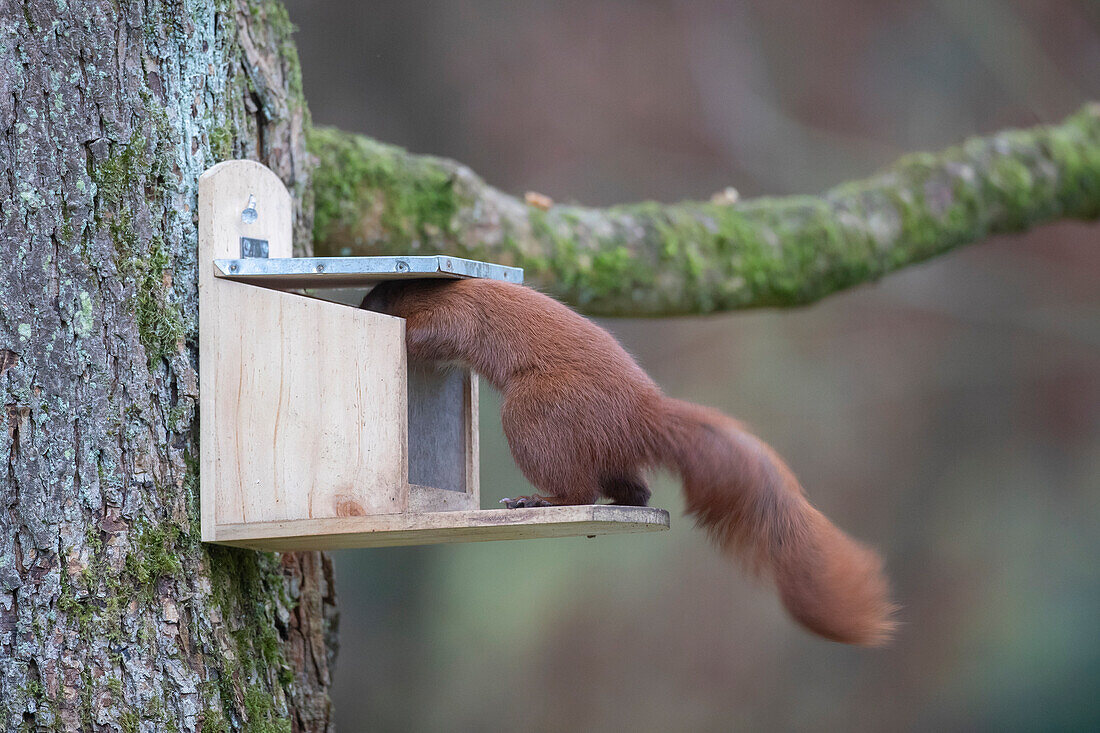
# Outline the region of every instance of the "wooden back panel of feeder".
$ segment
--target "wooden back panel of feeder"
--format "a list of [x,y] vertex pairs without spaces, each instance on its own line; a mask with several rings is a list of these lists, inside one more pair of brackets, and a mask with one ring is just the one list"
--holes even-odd
[[[213,541],[217,525],[403,512],[408,509],[406,363],[403,320],[297,295],[214,277],[213,259],[242,257],[242,237],[268,241],[268,257],[291,257],[291,197],[277,176],[261,164],[235,160],[211,168],[199,180],[201,482],[203,539]],[[251,198],[255,201],[256,217],[242,216]]]

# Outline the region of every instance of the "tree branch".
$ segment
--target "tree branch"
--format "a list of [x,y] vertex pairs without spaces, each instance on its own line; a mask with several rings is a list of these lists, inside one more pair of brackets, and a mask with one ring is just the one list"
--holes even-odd
[[492,188],[465,166],[447,159],[407,154],[403,149],[332,129],[321,128],[311,131],[308,145],[319,161],[313,175],[316,198],[314,244],[317,255],[360,255],[404,253],[442,253],[523,266],[529,281],[592,314],[646,316],[703,313],[750,307],[802,305],[994,234],[1017,232],[1057,219],[1100,218],[1100,104],[1090,104],[1059,124],[978,137],[936,154],[910,154],[874,177],[837,186],[819,196],[764,197],[736,203],[688,202],[666,205],[650,202],[600,209],[555,204],[545,211]]

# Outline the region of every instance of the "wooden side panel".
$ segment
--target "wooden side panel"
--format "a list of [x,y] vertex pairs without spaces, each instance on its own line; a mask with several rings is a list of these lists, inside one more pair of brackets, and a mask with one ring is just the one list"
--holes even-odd
[[401,512],[407,508],[405,434],[406,422],[403,335],[403,323],[396,319],[294,295],[237,284],[241,287],[218,293],[218,305],[239,309],[232,317],[233,328],[222,328],[214,347],[221,356],[214,372],[217,398],[213,407],[214,451],[213,479],[217,488],[217,520],[219,524]]
[[[407,510],[406,414],[406,371],[403,322],[399,319],[213,277],[213,258],[240,257],[242,237],[266,240],[270,257],[290,257],[290,196],[277,177],[258,163],[234,161],[217,165],[200,178],[200,284],[201,476],[203,539],[214,540],[216,524],[336,517]],[[254,216],[244,210],[254,201]]]
[[[409,424],[408,441],[410,496],[409,511],[451,511],[480,508],[478,414],[479,385],[477,375],[463,369],[414,362],[409,364],[408,383]],[[329,289],[313,292],[314,296],[329,301],[358,306],[366,291],[359,289]]]

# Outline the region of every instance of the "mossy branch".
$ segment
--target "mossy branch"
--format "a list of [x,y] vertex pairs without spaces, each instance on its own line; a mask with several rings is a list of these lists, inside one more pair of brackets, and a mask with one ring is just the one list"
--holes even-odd
[[1090,104],[1059,124],[978,137],[939,153],[907,155],[878,176],[838,186],[818,196],[767,197],[737,202],[642,203],[601,209],[561,205],[539,208],[492,188],[465,166],[448,160],[418,155],[360,136],[323,128],[311,131],[308,145],[319,161],[314,174],[316,201],[314,244],[318,256],[439,252],[525,267],[528,281],[593,314],[643,316],[703,313],[740,308],[802,305],[997,233],[1019,232],[1058,219],[1100,218],[1100,104]]

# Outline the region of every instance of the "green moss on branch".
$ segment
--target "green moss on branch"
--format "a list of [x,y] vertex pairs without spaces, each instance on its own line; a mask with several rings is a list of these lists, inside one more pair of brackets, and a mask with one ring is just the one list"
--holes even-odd
[[553,205],[547,212],[495,190],[462,165],[438,158],[411,155],[400,149],[329,128],[312,131],[308,146],[320,161],[313,175],[317,207],[313,242],[317,255],[444,253],[524,266],[528,280],[593,314],[649,316],[701,313],[753,307],[802,305],[994,234],[1017,232],[1057,219],[1093,220],[1100,217],[1100,105],[1091,104],[1059,124],[978,137],[939,153],[909,155],[875,177],[834,187],[821,195],[753,199],[735,204],[688,202],[666,205],[649,202],[602,209]]

